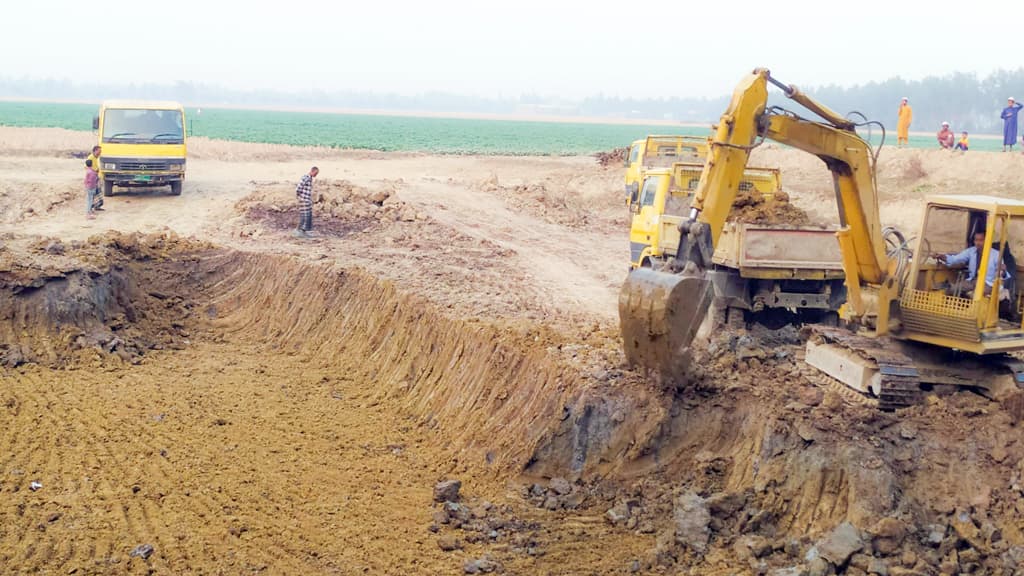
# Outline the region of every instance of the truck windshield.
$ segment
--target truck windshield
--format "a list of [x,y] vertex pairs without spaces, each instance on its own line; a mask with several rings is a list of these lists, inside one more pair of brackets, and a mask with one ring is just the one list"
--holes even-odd
[[182,144],[184,140],[183,119],[181,110],[123,109],[108,109],[104,112],[103,121],[103,142],[120,142]]

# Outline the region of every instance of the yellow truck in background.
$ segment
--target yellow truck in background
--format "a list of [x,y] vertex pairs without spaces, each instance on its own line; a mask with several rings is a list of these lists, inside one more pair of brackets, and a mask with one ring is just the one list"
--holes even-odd
[[[749,318],[769,325],[791,321],[793,314],[817,321],[833,319],[846,298],[841,253],[835,240],[836,228],[748,223],[731,221],[726,223],[712,257],[713,269],[707,272],[714,288],[715,308],[720,321],[739,327]],[[704,167],[703,163],[682,163],[646,171],[638,200],[631,208],[633,214],[630,235],[630,268],[649,267],[657,269],[676,254],[680,239],[679,225],[685,218]],[[782,190],[779,169],[747,167],[738,189],[757,193],[768,199]]]
[[168,185],[173,195],[181,195],[186,165],[186,145],[185,113],[181,103],[166,101],[142,101],[110,100],[102,102],[97,116],[93,120],[93,128],[98,132],[98,143],[102,148],[98,171],[104,195],[112,196],[116,187],[147,187]]
[[627,206],[636,201],[645,172],[649,169],[670,167],[674,163],[683,161],[703,163],[708,151],[708,137],[700,136],[670,135],[650,135],[643,139],[634,141],[628,149],[625,161],[625,193]]

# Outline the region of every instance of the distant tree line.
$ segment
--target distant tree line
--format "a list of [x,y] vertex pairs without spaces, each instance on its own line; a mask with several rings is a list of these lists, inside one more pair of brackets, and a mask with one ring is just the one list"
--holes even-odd
[[[641,95],[625,98],[600,94],[575,101],[529,93],[514,97],[485,98],[438,92],[405,95],[369,92],[310,91],[301,93],[238,90],[205,83],[179,82],[172,84],[141,83],[114,86],[91,83],[75,83],[67,80],[0,77],[0,96],[11,98],[49,98],[95,100],[110,98],[174,99],[193,105],[238,105],[407,110],[495,114],[546,113],[570,116],[659,119],[694,122],[711,122],[718,118],[728,104],[728,94],[715,98],[654,98]],[[841,113],[857,111],[884,124],[888,130],[894,131],[900,97],[907,96],[915,112],[911,131],[936,131],[942,121],[949,121],[954,130],[999,133],[1002,126],[999,114],[1009,96],[1024,99],[1024,67],[1013,70],[1000,70],[984,77],[964,72],[915,80],[895,78],[848,87],[833,85],[799,87]],[[774,90],[770,103],[798,108]]]
[[949,121],[954,131],[965,130],[984,133],[1002,133],[1001,111],[1006,105],[1008,97],[1013,96],[1020,102],[1024,95],[1024,67],[1013,70],[1000,70],[982,78],[974,74],[962,73],[929,77],[915,81],[908,81],[897,78],[852,87],[826,86],[806,91],[838,112],[846,113],[856,110],[870,118],[881,121],[891,133],[895,131],[897,111],[901,98],[906,95],[913,110],[913,121],[910,131],[937,131],[943,121]]

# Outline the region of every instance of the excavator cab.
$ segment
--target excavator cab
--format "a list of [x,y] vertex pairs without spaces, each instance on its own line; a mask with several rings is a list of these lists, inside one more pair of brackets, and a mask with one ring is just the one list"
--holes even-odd
[[[1024,324],[1020,322],[1021,300],[1016,286],[1017,266],[1013,253],[1020,252],[1020,243],[1024,241],[1024,202],[979,195],[965,196],[935,196],[928,199],[915,254],[899,298],[900,330],[893,334],[903,339],[929,343],[947,348],[985,354],[1024,350]],[[938,257],[974,249],[975,237],[983,239],[982,250],[971,256],[977,263],[972,279],[966,264],[948,266]],[[987,281],[989,270],[994,270],[991,285]]]

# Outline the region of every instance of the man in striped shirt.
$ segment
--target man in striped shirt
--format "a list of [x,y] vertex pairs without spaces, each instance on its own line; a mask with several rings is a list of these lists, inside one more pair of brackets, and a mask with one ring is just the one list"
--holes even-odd
[[300,215],[300,222],[298,228],[295,232],[295,236],[306,238],[311,237],[312,225],[312,205],[313,179],[318,175],[319,169],[314,166],[309,173],[304,175],[300,181],[296,189],[296,195],[299,201]]

